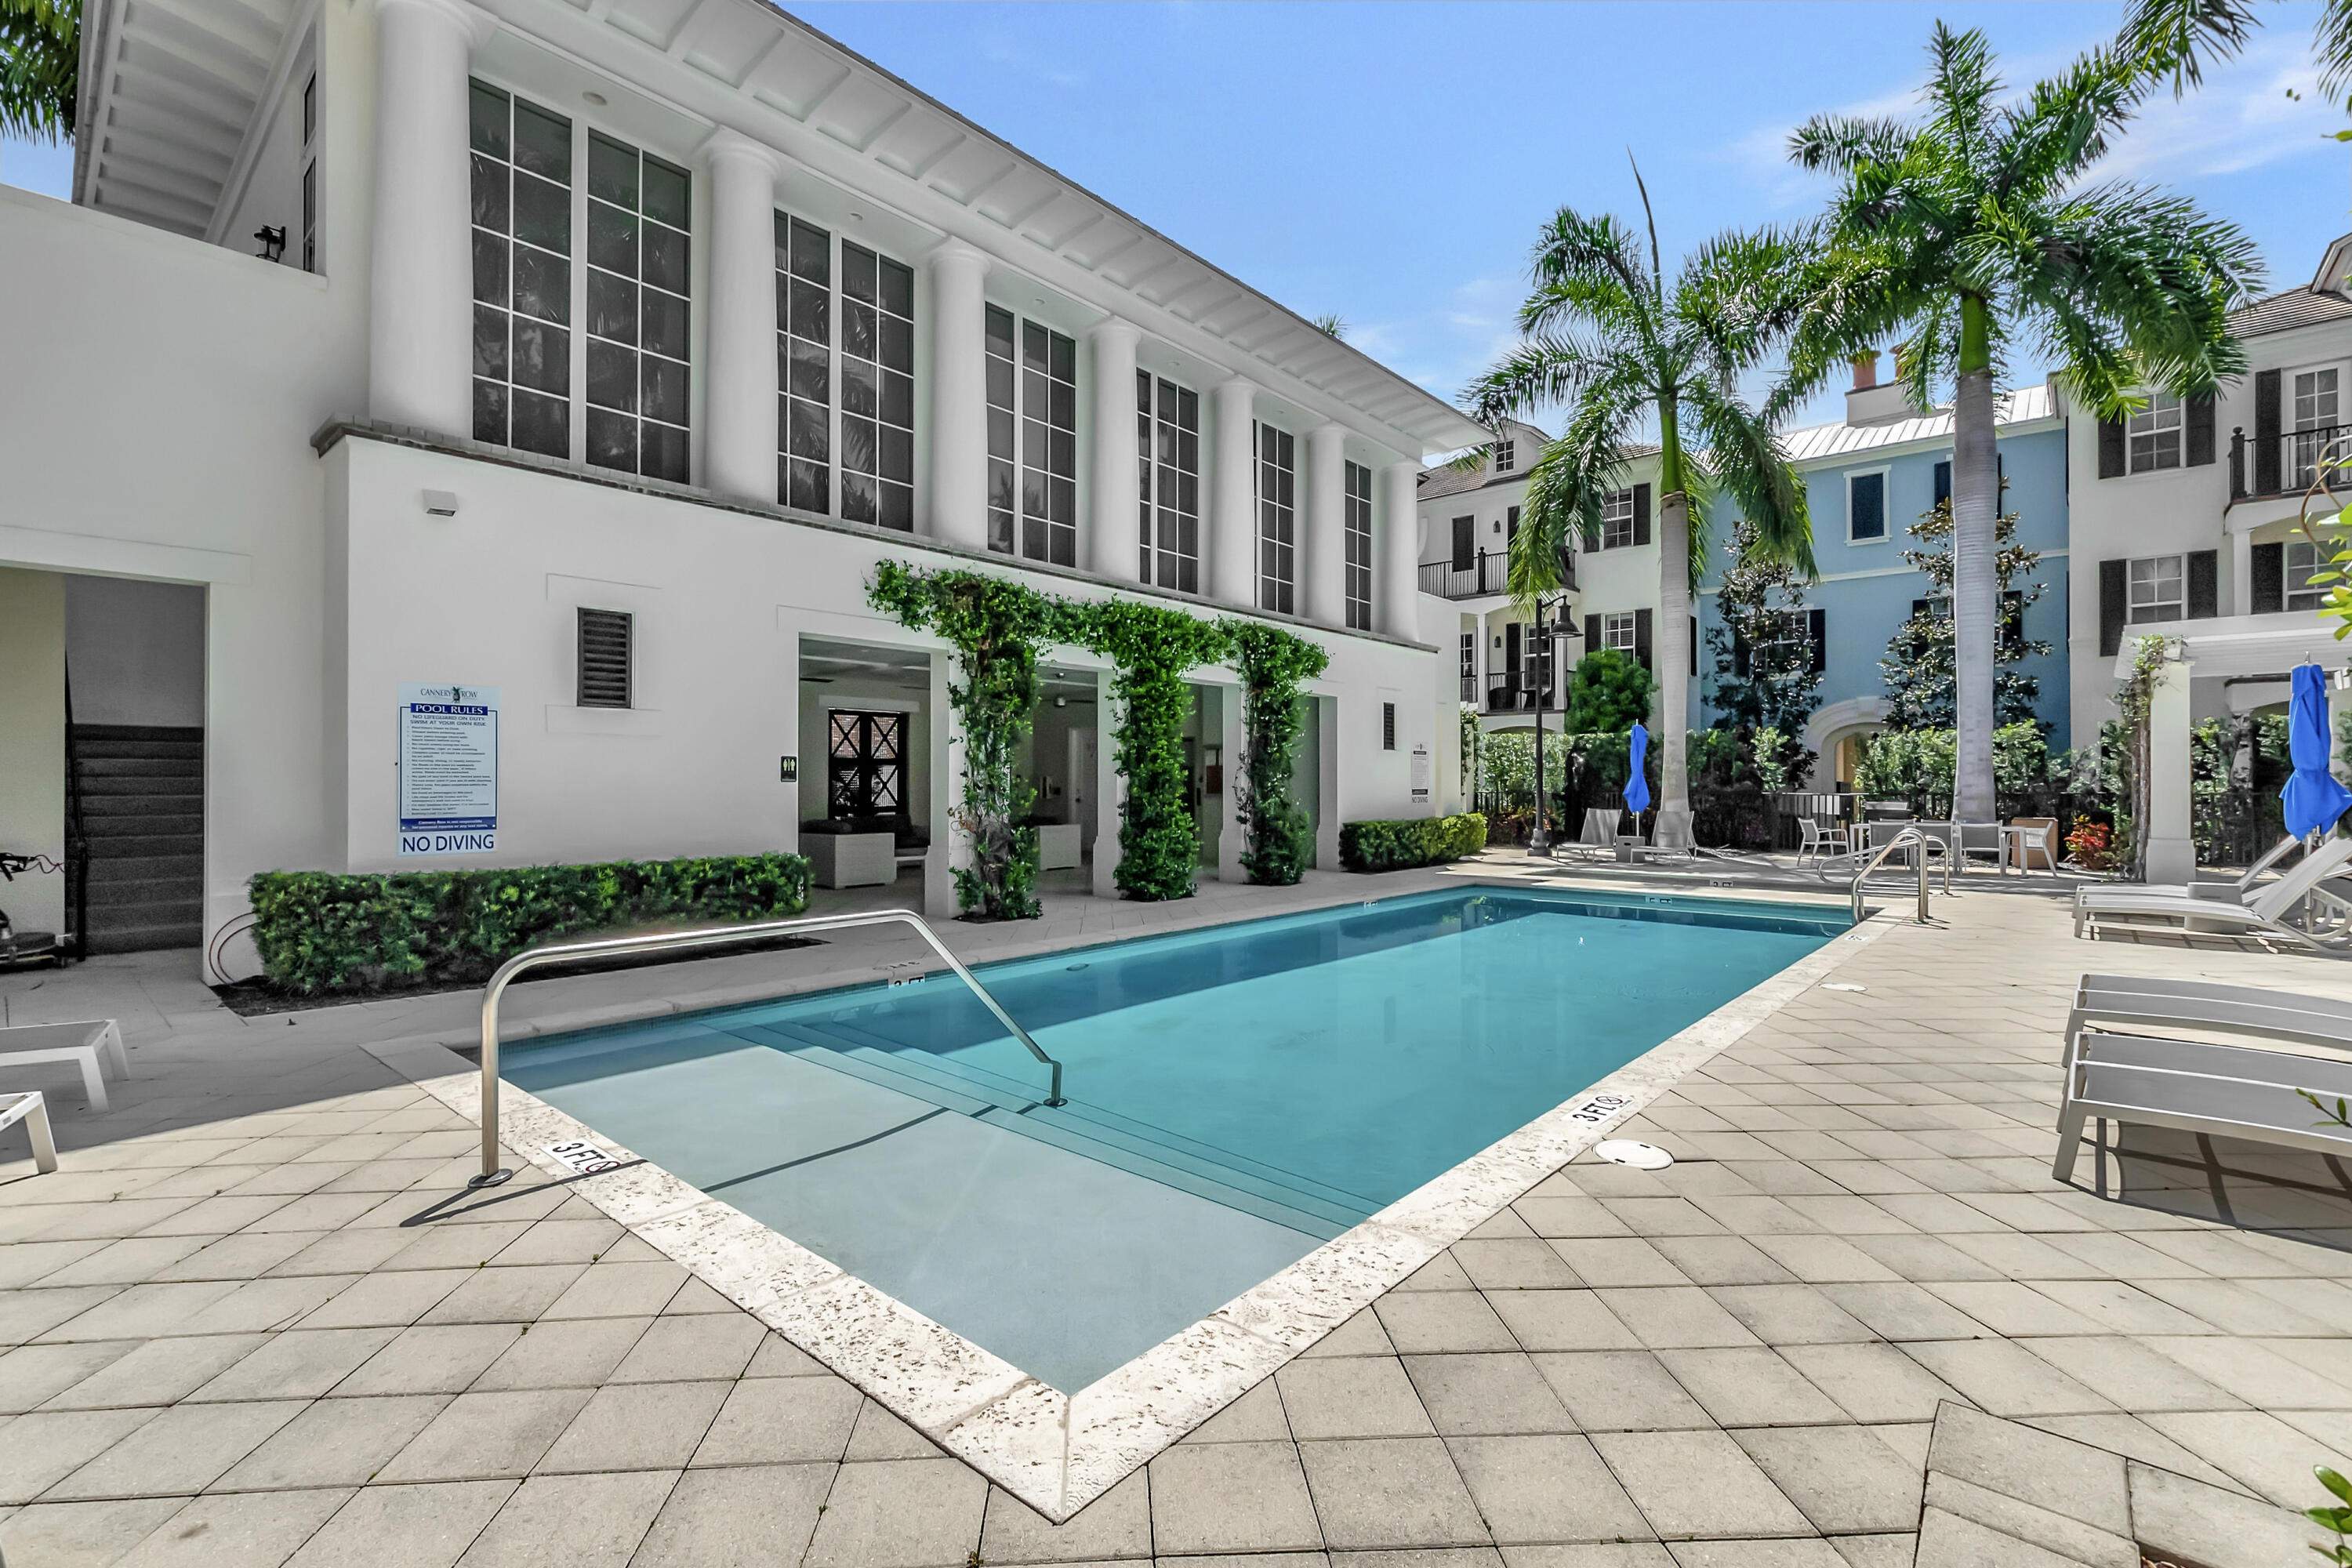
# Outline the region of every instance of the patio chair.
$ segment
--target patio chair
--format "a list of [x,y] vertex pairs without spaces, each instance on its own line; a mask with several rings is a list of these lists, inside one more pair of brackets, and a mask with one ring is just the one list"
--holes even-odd
[[2352,1060],[2189,1040],[2118,1034],[2082,1027],[2069,1041],[2057,1123],[2058,1147],[2052,1173],[2060,1183],[2070,1180],[2085,1121],[2090,1117],[2274,1142],[2335,1155],[2352,1155],[2352,1131],[2318,1121],[2304,1089],[2327,1100],[2352,1095]]
[[129,1079],[127,1058],[116,1020],[104,1019],[55,1024],[17,1026],[0,1028],[0,1073],[36,1064],[69,1063],[79,1068],[89,1109],[102,1115],[110,1109],[103,1083],[104,1068],[110,1067],[116,1079]]
[[2085,972],[2078,982],[2065,1030],[2068,1040],[2087,1023],[2173,1029],[2189,1027],[2332,1048],[2352,1053],[2352,1001],[2166,976],[2130,976]]
[[[2018,817],[2011,819],[2011,829],[2039,829],[2039,843],[2031,836],[2011,833],[2010,837],[2014,863],[2021,875],[2037,868],[2056,876],[2059,857],[2055,817]],[[2039,868],[2034,863],[2037,856],[2041,858]]]
[[1799,816],[1797,820],[1801,839],[1797,858],[1800,866],[1828,853],[1844,853],[1842,847],[1832,850],[1831,837],[1811,816]]
[[0,1092],[0,1131],[22,1121],[26,1126],[37,1173],[53,1173],[58,1167],[56,1145],[44,1095],[38,1091]]
[[2341,932],[2326,937],[2286,922],[2285,914],[2324,879],[2338,871],[2352,855],[2352,837],[2336,837],[2328,842],[2257,895],[2240,902],[2189,896],[2180,891],[2119,887],[2078,889],[2075,910],[2075,935],[2107,923],[2127,925],[2145,921],[2179,921],[2178,929],[2198,935],[2220,935],[2240,940],[2284,940],[2315,951],[2343,952],[2352,938]]
[[1996,872],[2000,871],[2005,850],[2000,825],[1997,822],[1952,824],[1952,843],[1958,853],[1957,868],[1965,873],[1972,859],[1987,859]]
[[1603,807],[1586,807],[1580,835],[1573,844],[1561,846],[1587,858],[1614,858],[1619,839],[1619,826],[1622,814],[1620,810]]
[[1657,814],[1652,835],[1651,853],[1653,858],[1664,855],[1677,855],[1696,858],[1701,851],[1696,844],[1691,814],[1687,808],[1661,808]]

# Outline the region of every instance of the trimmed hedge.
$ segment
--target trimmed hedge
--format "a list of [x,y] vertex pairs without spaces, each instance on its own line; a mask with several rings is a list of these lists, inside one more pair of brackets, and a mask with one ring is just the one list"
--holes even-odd
[[1435,864],[1479,853],[1486,845],[1486,818],[1475,812],[1437,818],[1377,819],[1343,824],[1339,837],[1341,863],[1349,871],[1378,872]]
[[418,985],[484,982],[505,958],[563,937],[670,924],[789,918],[805,910],[811,883],[809,863],[796,855],[769,855],[384,874],[267,871],[251,879],[252,934],[270,981],[303,994],[375,993]]

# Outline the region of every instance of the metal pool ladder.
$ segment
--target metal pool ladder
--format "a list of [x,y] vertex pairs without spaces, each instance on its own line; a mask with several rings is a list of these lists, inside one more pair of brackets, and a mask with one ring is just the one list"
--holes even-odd
[[[1927,847],[1936,842],[1915,827],[1905,827],[1878,848],[1855,877],[1851,888],[1853,921],[1859,923],[1864,917],[1863,887],[1868,877],[1895,851],[1911,845],[1918,847],[1917,868],[1916,922],[1928,923]],[[1944,868],[1945,892],[1951,893],[1951,849],[1948,845]]]
[[499,1165],[499,1009],[506,986],[522,972],[547,964],[595,957],[692,949],[767,936],[896,923],[911,926],[1034,1058],[1052,1069],[1047,1106],[1064,1106],[1062,1064],[1045,1053],[940,940],[923,919],[908,910],[887,910],[564,943],[532,949],[506,961],[486,985],[481,1014],[481,1172],[468,1182],[469,1187],[486,1187],[507,1181],[514,1173]]

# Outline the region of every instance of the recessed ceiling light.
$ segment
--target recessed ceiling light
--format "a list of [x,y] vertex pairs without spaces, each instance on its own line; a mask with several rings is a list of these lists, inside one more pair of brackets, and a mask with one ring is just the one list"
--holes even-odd
[[847,216],[853,220],[863,221],[866,216],[862,212],[853,210]]
[[592,90],[583,92],[583,97],[584,101],[593,107],[605,107],[608,101],[604,95]]

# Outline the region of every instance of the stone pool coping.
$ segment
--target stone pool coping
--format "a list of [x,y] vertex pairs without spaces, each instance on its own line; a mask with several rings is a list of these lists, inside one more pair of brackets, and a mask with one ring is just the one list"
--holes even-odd
[[[1073,1395],[1062,1393],[512,1084],[501,1085],[501,1142],[603,1212],[1054,1522],[1060,1524],[1602,1138],[1608,1127],[1636,1113],[1898,922],[1882,910],[1578,1093]],[[414,1039],[364,1047],[457,1114],[479,1121],[478,1070],[440,1042]],[[554,1158],[551,1145],[590,1142],[623,1164],[583,1177]],[[1470,878],[1474,885],[1525,886],[1524,879]],[[1714,895],[1727,903],[1759,901],[1728,889]],[[1056,943],[1045,952],[1098,944]]]

